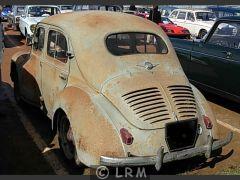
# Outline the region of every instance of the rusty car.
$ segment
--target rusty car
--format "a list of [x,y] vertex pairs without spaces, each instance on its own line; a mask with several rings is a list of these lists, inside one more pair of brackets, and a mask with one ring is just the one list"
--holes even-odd
[[74,161],[79,165],[83,164],[87,166],[99,165],[110,166],[126,166],[153,165],[158,171],[164,163],[204,155],[208,158],[221,152],[221,148],[229,143],[233,137],[231,131],[224,139],[220,139],[217,133],[217,124],[213,113],[208,103],[200,91],[189,82],[183,71],[176,54],[167,36],[159,26],[148,20],[120,12],[84,11],[55,15],[44,19],[37,24],[33,37],[31,51],[21,51],[13,55],[11,62],[11,77],[14,84],[14,93],[17,102],[23,101],[36,106],[43,110],[52,121],[52,129],[58,136],[60,147],[67,159]]

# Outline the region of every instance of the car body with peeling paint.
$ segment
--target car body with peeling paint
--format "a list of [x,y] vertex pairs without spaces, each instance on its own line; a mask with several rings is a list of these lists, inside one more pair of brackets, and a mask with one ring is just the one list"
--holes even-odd
[[113,166],[146,165],[154,165],[158,171],[163,163],[184,159],[199,155],[205,155],[209,157],[223,146],[229,143],[232,137],[232,132],[224,139],[220,140],[217,134],[217,124],[213,112],[204,97],[194,86],[190,84],[183,71],[173,48],[167,36],[159,26],[143,18],[123,13],[96,11],[79,12],[62,14],[46,18],[36,25],[31,52],[19,52],[12,57],[11,70],[11,77],[13,82],[15,95],[17,101],[23,100],[41,108],[52,121],[52,125],[54,132],[58,133],[60,147],[68,159],[74,159],[78,165],[82,163],[88,166],[99,165]]

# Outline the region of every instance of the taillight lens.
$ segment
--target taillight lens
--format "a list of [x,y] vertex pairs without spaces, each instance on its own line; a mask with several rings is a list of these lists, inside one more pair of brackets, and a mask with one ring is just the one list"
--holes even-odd
[[123,143],[127,145],[131,145],[133,143],[133,139],[134,139],[131,133],[129,133],[127,129],[123,128],[119,130],[121,131],[120,132]]
[[205,125],[207,129],[212,129],[213,125],[209,117],[208,117],[204,115],[203,116],[203,120]]

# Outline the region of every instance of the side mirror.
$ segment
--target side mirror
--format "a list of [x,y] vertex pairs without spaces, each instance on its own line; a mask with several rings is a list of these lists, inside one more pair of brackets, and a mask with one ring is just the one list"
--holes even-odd
[[74,57],[74,53],[71,51],[67,51],[66,55],[70,58],[69,59],[75,58]]

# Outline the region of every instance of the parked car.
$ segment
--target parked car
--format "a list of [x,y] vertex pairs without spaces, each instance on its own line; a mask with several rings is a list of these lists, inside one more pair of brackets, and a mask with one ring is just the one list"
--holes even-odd
[[185,38],[189,39],[191,35],[188,29],[184,28],[173,23],[169,18],[165,17],[161,17],[161,23],[159,23],[159,26],[165,31],[168,36],[172,37],[176,37]]
[[19,21],[21,16],[24,12],[24,10],[25,6],[15,5],[13,5],[12,8],[12,14],[11,12],[8,16],[8,25],[12,27],[13,27],[14,30],[18,30],[19,28]]
[[73,10],[73,6],[71,5],[61,5],[57,6],[60,8],[61,13],[66,13],[74,11]]
[[60,12],[60,10],[58,6],[50,5],[27,5],[29,6],[25,6],[25,8],[24,12],[21,16],[19,22],[19,29],[23,36],[28,37],[32,36],[35,28],[36,24],[45,18],[49,16],[50,16],[61,13]]
[[240,7],[238,6],[209,6],[208,9],[215,13],[216,17],[219,18],[227,16],[240,16]]
[[174,23],[178,25],[188,29],[193,36],[201,38],[205,35],[206,35],[214,23],[214,22],[216,19],[216,17],[214,13],[210,11],[202,10],[181,9],[175,9],[177,10],[173,10],[169,16],[169,19]]
[[1,17],[2,21],[7,21],[8,17],[8,16],[12,11],[11,7],[5,6],[7,7],[3,7],[1,14]]
[[[224,139],[219,139],[217,132],[217,125],[216,120],[207,102],[201,93],[194,86],[190,84],[183,71],[173,48],[166,34],[155,24],[150,21],[129,14],[101,11],[84,11],[86,12],[69,13],[48,17],[37,24],[33,40],[32,52],[21,51],[14,55],[11,62],[11,77],[14,84],[14,92],[17,102],[24,100],[42,109],[52,121],[53,130],[58,133],[60,147],[68,159],[75,159],[77,164],[83,163],[88,166],[96,165],[117,166],[123,166],[154,165],[158,171],[163,163],[203,155],[207,157],[214,156],[222,147],[230,142],[232,137],[232,132]],[[146,42],[147,37],[153,41]]]
[[191,41],[187,40],[171,39],[172,42],[178,56],[185,72],[190,80],[192,82],[199,87],[201,87],[206,90],[222,96],[235,101],[240,102],[240,80],[238,77],[240,66],[240,62],[239,58],[240,52],[240,17],[223,17],[216,21],[213,27],[209,33],[204,39]]
[[168,17],[173,10],[178,9],[177,7],[169,6],[159,6],[159,11],[160,11],[162,16]]
[[73,9],[75,10],[73,11],[82,11],[97,10],[108,11],[112,11],[121,12],[123,9],[123,7],[118,5],[74,5]]

